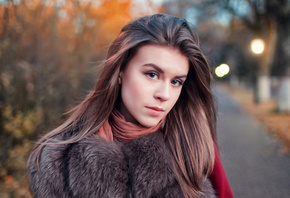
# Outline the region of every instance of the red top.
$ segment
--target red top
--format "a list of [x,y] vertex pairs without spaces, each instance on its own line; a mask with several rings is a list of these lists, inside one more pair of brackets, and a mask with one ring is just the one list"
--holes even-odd
[[210,179],[215,190],[218,198],[233,198],[233,195],[228,181],[220,159],[219,154],[217,150],[216,145],[214,145],[215,151],[215,161],[213,171],[209,178]]

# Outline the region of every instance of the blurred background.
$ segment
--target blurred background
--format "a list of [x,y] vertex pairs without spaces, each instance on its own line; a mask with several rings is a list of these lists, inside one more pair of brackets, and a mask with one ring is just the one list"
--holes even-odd
[[[201,46],[208,59],[216,83],[230,95],[236,96],[241,105],[260,120],[262,124],[267,126],[277,134],[285,145],[285,153],[290,140],[289,114],[290,110],[290,0],[284,0],[107,0],[0,0],[0,197],[30,197],[25,170],[27,158],[34,143],[40,136],[61,124],[66,117],[65,113],[81,101],[95,83],[100,71],[97,67],[105,57],[110,44],[127,22],[141,16],[157,13],[166,13],[187,19],[195,33],[199,35]],[[282,129],[278,130],[277,122],[283,120]],[[280,119],[273,120],[276,115]]]

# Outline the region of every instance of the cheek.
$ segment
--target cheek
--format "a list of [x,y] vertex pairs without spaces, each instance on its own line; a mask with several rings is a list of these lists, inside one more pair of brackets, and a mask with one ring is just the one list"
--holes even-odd
[[134,104],[138,103],[143,97],[143,93],[142,86],[141,86],[139,81],[131,78],[129,79],[128,77],[128,79],[123,82],[125,83],[122,83],[122,94],[121,92],[123,102],[127,105],[134,106]]
[[175,92],[174,93],[173,91],[172,96],[170,104],[170,111],[176,103],[179,98],[181,91],[177,91]]

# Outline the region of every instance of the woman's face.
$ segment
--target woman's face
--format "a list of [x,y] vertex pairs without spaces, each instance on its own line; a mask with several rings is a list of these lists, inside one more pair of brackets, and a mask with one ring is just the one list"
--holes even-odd
[[127,121],[137,124],[140,124],[146,127],[152,127],[158,124],[160,120],[166,116],[175,104],[179,97],[183,84],[186,79],[189,69],[189,65],[188,58],[185,56],[177,49],[164,46],[154,45],[146,45],[139,48],[135,56],[129,61],[124,70],[120,73],[121,81],[121,100],[119,110]]

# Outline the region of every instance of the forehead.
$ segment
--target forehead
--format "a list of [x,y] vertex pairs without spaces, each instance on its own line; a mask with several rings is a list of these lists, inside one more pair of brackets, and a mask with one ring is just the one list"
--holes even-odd
[[157,66],[163,70],[167,71],[167,70],[178,75],[182,75],[187,74],[187,73],[189,69],[189,63],[188,59],[185,55],[181,53],[179,49],[166,46],[154,45],[144,45],[139,48],[129,63],[129,67],[130,65],[134,65],[143,66],[147,64],[153,64]]

